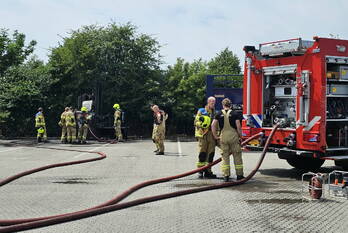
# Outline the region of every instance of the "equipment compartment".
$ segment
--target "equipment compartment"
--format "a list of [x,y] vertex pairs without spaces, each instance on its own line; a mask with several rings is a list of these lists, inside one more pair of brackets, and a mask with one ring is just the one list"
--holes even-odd
[[263,100],[264,104],[263,119],[263,126],[268,127],[272,127],[275,123],[281,122],[281,127],[284,128],[288,127],[292,128],[296,128],[296,100],[297,90],[295,86],[295,74],[284,74],[282,75],[266,75],[264,79],[264,87]]
[[348,66],[345,64],[340,64],[342,59],[337,57],[334,59],[327,59],[326,73],[327,81],[327,89],[326,91],[327,95],[326,118],[327,116],[326,125],[326,140],[328,148],[339,148],[348,147],[348,81]]

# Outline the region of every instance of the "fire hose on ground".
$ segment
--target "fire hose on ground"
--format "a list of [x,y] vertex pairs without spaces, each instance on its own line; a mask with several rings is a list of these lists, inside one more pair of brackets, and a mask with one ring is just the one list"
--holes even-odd
[[91,129],[89,126],[88,129],[92,136],[99,142],[103,142],[107,143],[114,144],[118,142],[115,138],[115,140],[109,140],[100,138],[97,136],[96,135]]
[[[122,203],[118,203],[134,192],[140,189],[150,185],[161,183],[191,175],[204,170],[215,165],[221,161],[221,157],[209,165],[181,174],[173,176],[151,180],[135,185],[107,202],[91,208],[75,212],[51,216],[25,219],[7,220],[0,220],[0,226],[5,226],[0,228],[0,233],[9,232],[15,232],[38,228],[85,218],[123,209],[142,204],[179,196],[205,191],[211,190],[243,184],[249,180],[255,175],[262,163],[272,138],[279,125],[276,124],[268,137],[259,160],[256,166],[248,176],[241,180],[228,182],[196,188],[189,189],[158,195],[138,199]],[[101,152],[96,152],[64,149],[40,147],[41,148],[94,153],[100,155],[99,157],[90,159],[49,165],[38,168],[21,173],[0,181],[0,187],[13,181],[21,177],[37,172],[52,168],[77,164],[90,162],[103,159],[107,156]],[[261,135],[259,132],[241,143],[244,145]]]

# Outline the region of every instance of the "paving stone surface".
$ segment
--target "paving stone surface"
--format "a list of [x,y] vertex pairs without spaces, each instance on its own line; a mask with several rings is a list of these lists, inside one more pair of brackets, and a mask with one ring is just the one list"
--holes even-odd
[[[302,181],[302,172],[294,169],[283,160],[278,159],[276,154],[268,153],[260,169],[250,181],[243,185],[198,193],[149,203],[80,220],[26,231],[30,232],[152,232],[198,232],[309,232],[348,232],[348,200],[344,198],[337,198],[325,192],[325,196],[319,201],[304,199],[308,192],[301,193]],[[194,169],[197,156],[197,142],[181,139],[179,142],[174,140],[165,142],[166,152],[164,156],[157,156],[153,154],[154,146],[151,140],[128,141],[124,143],[108,144],[93,142],[84,146],[59,144],[56,140],[41,147],[95,151],[102,151],[108,155],[106,159],[90,163],[51,169],[24,177],[0,188],[0,219],[28,218],[53,215],[76,211],[95,206],[111,199],[123,191],[136,184],[149,180],[178,174]],[[39,148],[28,141],[13,141],[0,140],[0,180],[20,172],[45,165],[95,157],[95,154]],[[221,183],[222,179],[198,179],[196,174],[176,180],[147,187],[134,193],[122,202],[150,196]],[[258,160],[260,152],[244,152],[243,157],[246,175],[252,171]],[[320,171],[325,174],[339,168],[327,160]],[[220,166],[216,165],[212,171],[221,177]],[[216,159],[220,155],[217,148]]]

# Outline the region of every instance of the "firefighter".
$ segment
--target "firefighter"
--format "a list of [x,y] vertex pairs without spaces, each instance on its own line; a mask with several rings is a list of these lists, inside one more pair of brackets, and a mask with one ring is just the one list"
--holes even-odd
[[[213,121],[212,126],[212,132],[216,140],[220,140],[221,147],[222,153],[222,160],[221,169],[224,177],[224,181],[228,183],[230,176],[230,155],[233,154],[235,169],[238,181],[244,178],[243,173],[243,165],[241,149],[240,141],[241,137],[241,125],[240,120],[238,115],[233,112],[231,108],[232,104],[229,98],[225,98],[222,102],[223,110],[217,113]],[[220,130],[220,138],[217,134],[217,130],[218,126]]]
[[37,131],[37,142],[40,143],[41,141],[46,142],[47,142],[47,136],[45,120],[43,113],[43,108],[39,106],[38,111],[35,116],[35,127]]
[[86,107],[82,107],[81,109],[81,113],[79,114],[77,119],[78,125],[78,143],[86,144],[87,135],[89,126],[88,125],[88,121],[90,118],[88,114],[88,110]]
[[155,140],[155,136],[157,128],[155,126],[155,122],[156,120],[154,110],[154,106],[156,105],[151,105],[151,107],[150,107],[153,113],[153,120],[154,118],[153,126],[152,137],[151,137],[154,144],[155,144],[156,148],[154,151],[154,153],[155,153],[159,152],[159,148]]
[[69,109],[67,113],[66,114],[66,119],[67,137],[67,142],[70,143],[75,143],[76,141],[76,121],[74,112],[72,107],[69,107]]
[[[197,113],[194,121],[195,127],[195,136],[199,143],[198,142],[199,153],[198,157],[197,168],[205,166],[213,162],[214,154],[215,156],[215,148],[216,142],[213,136],[211,129],[211,122],[214,117],[215,113],[215,105],[216,99],[213,97],[209,97],[207,100],[207,104],[204,108],[200,108]],[[212,173],[211,168],[204,171],[200,172],[198,177],[201,178],[205,177],[206,178],[216,178],[216,175]]]
[[113,108],[115,109],[114,116],[114,124],[116,140],[121,141],[123,141],[123,137],[121,128],[122,122],[122,111],[119,104],[114,104]]
[[66,113],[68,112],[69,108],[67,107],[65,107],[65,111],[61,114],[60,121],[59,120],[58,125],[62,128],[61,139],[61,143],[65,143],[67,142],[66,133],[67,135],[66,120]]
[[153,112],[154,121],[153,128],[152,139],[156,146],[156,150],[154,151],[156,154],[157,155],[164,155],[164,151],[165,147],[164,148],[165,130],[165,121],[167,120],[168,116],[162,109],[161,111],[157,105],[153,105],[151,108]]

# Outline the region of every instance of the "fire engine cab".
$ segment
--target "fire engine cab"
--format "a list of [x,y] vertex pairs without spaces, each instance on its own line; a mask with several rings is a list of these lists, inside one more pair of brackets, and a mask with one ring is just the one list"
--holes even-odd
[[278,154],[279,158],[287,160],[289,164],[296,168],[303,169],[318,169],[327,159],[335,160],[335,164],[348,170],[348,40],[314,37],[312,42],[299,38],[260,44],[258,50],[253,46],[245,46],[244,50],[246,54],[243,87],[243,110],[242,133],[244,139],[262,131],[262,136],[257,143],[248,147],[257,149],[262,147],[274,124],[280,123],[280,127],[272,139],[270,149]]

